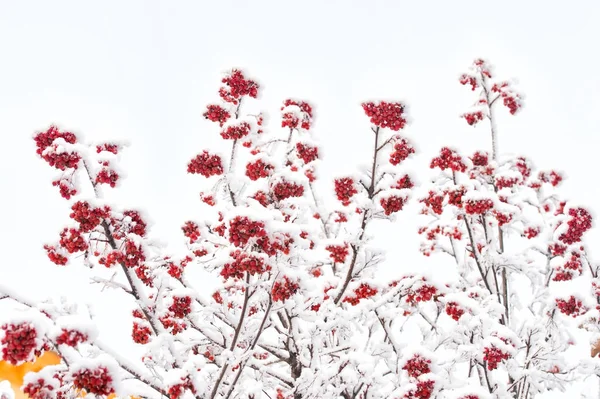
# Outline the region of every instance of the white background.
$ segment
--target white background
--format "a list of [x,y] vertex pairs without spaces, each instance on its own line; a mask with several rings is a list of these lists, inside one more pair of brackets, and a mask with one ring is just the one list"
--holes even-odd
[[[22,1],[0,0],[0,250],[0,281],[32,295],[70,294],[86,299],[91,295],[76,264],[60,269],[47,261],[42,244],[55,241],[68,219],[68,205],[51,185],[52,170],[36,156],[32,135],[54,123],[94,141],[115,138],[131,141],[122,161],[128,175],[118,190],[106,196],[128,207],[144,209],[151,215],[157,237],[181,245],[181,222],[198,216],[201,177],[186,175],[186,163],[202,149],[222,145],[216,127],[201,116],[207,103],[217,101],[220,73],[233,67],[241,68],[262,84],[260,107],[269,114],[271,131],[277,131],[279,105],[287,97],[306,99],[316,106],[315,136],[321,141],[324,155],[323,178],[354,171],[358,164],[368,161],[371,133],[359,103],[368,100],[403,100],[409,105],[411,124],[406,133],[419,148],[418,161],[424,165],[444,144],[469,152],[490,147],[486,128],[470,128],[459,116],[474,100],[471,92],[458,84],[457,78],[477,56],[489,59],[496,67],[496,76],[518,80],[517,89],[525,95],[525,108],[514,118],[502,109],[499,113],[500,152],[527,155],[540,167],[566,171],[565,196],[595,210],[600,196],[597,173],[600,121],[600,59],[597,54],[600,35],[600,3],[595,1],[330,1],[322,0],[284,1]],[[376,243],[388,251],[387,269],[396,272],[441,266],[418,254],[416,228],[401,220],[384,228]],[[129,333],[130,325],[102,329],[105,339]],[[593,232],[587,237],[594,243],[600,236]],[[110,313],[115,302],[106,301]]]

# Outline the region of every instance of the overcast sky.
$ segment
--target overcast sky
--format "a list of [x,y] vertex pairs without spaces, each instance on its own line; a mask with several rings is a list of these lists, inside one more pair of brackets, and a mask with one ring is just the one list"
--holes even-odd
[[[166,241],[183,242],[179,228],[184,220],[197,217],[200,179],[185,174],[186,163],[203,148],[222,145],[215,127],[201,117],[205,105],[216,100],[221,72],[239,66],[263,86],[260,107],[270,115],[275,130],[280,103],[289,96],[309,100],[316,108],[315,136],[321,141],[325,158],[322,176],[353,172],[358,164],[368,161],[369,124],[359,105],[364,100],[393,99],[407,102],[412,123],[405,133],[418,145],[421,162],[426,163],[441,146],[450,145],[469,153],[477,149],[489,149],[487,130],[468,127],[459,117],[474,99],[456,80],[477,56],[491,60],[499,77],[518,79],[517,89],[525,95],[525,107],[517,117],[499,111],[500,152],[525,154],[541,167],[566,171],[565,194],[598,212],[600,191],[596,173],[600,140],[600,58],[597,51],[600,34],[600,1],[328,1],[324,0],[284,1],[123,1],[20,1],[0,0],[0,127],[2,131],[0,166],[1,207],[0,212],[1,281],[40,294],[65,291],[73,285],[74,268],[59,270],[47,261],[41,245],[55,241],[68,217],[68,207],[50,184],[52,173],[35,155],[32,134],[54,123],[94,140],[116,138],[131,141],[122,163],[128,174],[119,191],[106,196],[129,207],[141,207],[151,214],[158,234]],[[400,222],[388,228],[378,243],[389,251],[387,267],[425,261],[417,253],[418,236]],[[88,292],[78,283],[80,296]],[[587,238],[599,239],[596,232]]]

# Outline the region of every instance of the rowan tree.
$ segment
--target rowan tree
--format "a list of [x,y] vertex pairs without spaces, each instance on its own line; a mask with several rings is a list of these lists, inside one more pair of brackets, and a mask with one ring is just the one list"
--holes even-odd
[[[25,376],[22,389],[32,398],[63,397],[80,394],[183,398],[361,398],[452,399],[529,398],[548,390],[561,389],[598,370],[595,362],[573,364],[564,356],[571,343],[570,333],[580,326],[590,331],[592,342],[598,339],[599,267],[590,261],[582,237],[592,226],[591,212],[557,196],[562,176],[557,171],[535,171],[530,160],[499,156],[495,111],[504,106],[513,115],[521,111],[522,99],[509,82],[495,80],[490,65],[479,59],[459,80],[477,95],[474,107],[462,116],[469,125],[491,132],[491,152],[479,151],[469,157],[447,146],[430,162],[437,175],[432,184],[418,187],[426,196],[414,196],[415,180],[404,169],[405,160],[417,154],[407,132],[407,107],[403,102],[364,102],[365,134],[371,136],[371,150],[365,154],[366,167],[333,179],[328,193],[316,190],[322,151],[312,132],[313,106],[303,99],[284,99],[278,126],[266,125],[263,113],[250,113],[245,107],[258,102],[261,86],[238,68],[225,74],[215,102],[207,106],[202,116],[214,124],[214,135],[231,144],[227,153],[202,148],[187,164],[190,181],[203,187],[199,195],[204,211],[200,218],[180,221],[187,252],[183,257],[171,256],[151,238],[145,216],[140,211],[119,208],[103,200],[102,191],[119,187],[121,176],[117,165],[124,146],[119,142],[84,144],[78,135],[55,126],[34,135],[38,155],[59,173],[53,184],[71,205],[70,221],[45,248],[49,260],[59,267],[88,267],[98,272],[98,280],[131,298],[131,345],[144,348],[141,359],[121,355],[97,337],[99,328],[89,313],[69,303],[37,303],[8,287],[0,286],[0,298],[13,302],[15,311],[2,321],[0,336],[3,361],[18,365],[51,350],[60,354],[62,363]],[[422,204],[422,254],[445,253],[456,275],[442,285],[424,276],[399,274],[394,281],[383,281],[376,271],[385,257],[371,242],[378,218],[393,221],[412,196]],[[219,285],[213,289],[194,277],[198,271],[218,277]],[[107,271],[118,272],[122,280],[103,279]],[[96,195],[86,198],[86,187]]]

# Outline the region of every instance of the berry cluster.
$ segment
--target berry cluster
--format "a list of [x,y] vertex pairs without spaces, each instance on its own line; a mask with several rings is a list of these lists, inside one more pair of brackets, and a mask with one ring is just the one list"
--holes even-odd
[[190,245],[194,243],[199,239],[201,235],[199,227],[195,222],[191,221],[186,221],[184,225],[181,229],[182,229],[184,236],[188,238]]
[[241,122],[241,123],[234,125],[227,126],[220,134],[223,139],[232,140],[237,140],[242,138],[248,135],[251,131],[251,127],[249,123],[245,122]]
[[252,180],[255,181],[261,178],[265,178],[269,176],[274,169],[274,166],[265,162],[261,159],[257,159],[257,160],[253,162],[249,162],[246,166],[246,176]]
[[382,101],[377,104],[371,102],[363,103],[362,106],[365,113],[370,119],[370,122],[376,126],[382,128],[388,128],[394,131],[398,131],[404,128],[407,122],[404,116],[405,107],[400,103],[390,103]]
[[564,314],[568,316],[576,317],[585,313],[587,310],[583,305],[581,300],[577,299],[573,296],[570,296],[568,300],[560,299],[556,299],[556,303],[560,311]]
[[555,171],[551,171],[547,173],[545,172],[540,172],[538,176],[539,180],[550,184],[555,187],[559,185],[563,178],[558,172]]
[[531,239],[537,236],[540,232],[539,228],[531,227],[527,227],[524,231],[524,233],[523,233],[526,238]]
[[95,369],[85,369],[79,370],[72,374],[73,384],[75,387],[81,390],[85,390],[88,394],[92,394],[102,396],[107,396],[113,393],[114,389],[112,385],[112,379],[106,367],[99,367]]
[[355,306],[363,299],[371,297],[377,294],[378,290],[365,283],[361,283],[359,287],[354,290],[354,296],[348,296],[343,299],[343,302],[347,302],[354,306]]
[[29,398],[34,399],[48,399],[60,397],[54,390],[53,384],[47,382],[41,377],[36,380],[28,383],[23,386],[22,390]]
[[86,342],[88,339],[88,335],[80,331],[75,330],[71,330],[63,328],[60,335],[56,339],[56,343],[59,345],[65,345],[69,346],[74,347],[80,343]]
[[221,81],[227,86],[219,88],[219,94],[224,101],[237,105],[242,96],[249,96],[253,98],[257,98],[259,85],[255,81],[245,78],[241,70],[233,69],[230,74],[226,75]]
[[114,188],[119,178],[119,177],[118,173],[111,169],[105,168],[101,169],[96,176],[95,181],[96,184],[107,184],[111,187]]
[[191,174],[200,174],[207,178],[214,175],[220,175],[224,172],[221,159],[218,155],[212,155],[207,152],[209,151],[203,151],[203,153],[198,155],[193,159],[189,162],[187,172]]
[[461,85],[465,85],[469,84],[471,87],[472,91],[475,91],[479,86],[476,77],[470,75],[464,74],[460,77],[459,81]]
[[448,198],[448,204],[453,205],[459,208],[463,208],[463,197],[467,190],[463,187],[458,187],[460,188],[455,188],[444,191]]
[[22,323],[18,324],[6,324],[1,327],[4,332],[4,336],[0,342],[2,345],[2,359],[14,365],[28,360],[37,347],[36,340],[38,336],[37,332],[33,325],[29,323]]
[[419,354],[415,354],[412,358],[408,360],[402,368],[403,370],[407,371],[410,377],[417,378],[423,374],[431,373],[430,365],[432,360],[426,358]]
[[280,301],[284,301],[290,298],[294,294],[296,293],[300,286],[295,282],[291,281],[287,276],[284,276],[283,280],[276,281],[273,285],[271,293],[273,301],[277,302]]
[[108,207],[100,208],[95,208],[85,201],[77,201],[71,208],[72,212],[69,216],[79,224],[79,229],[83,234],[91,231],[103,221],[101,220],[109,216],[110,209]]
[[469,112],[462,115],[462,116],[470,126],[474,126],[475,125],[479,122],[484,120],[484,113],[481,111],[472,111],[474,112]]
[[465,312],[456,302],[448,302],[446,305],[445,310],[447,315],[451,317],[457,322],[460,318]]
[[572,252],[570,259],[565,262],[561,267],[557,268],[556,272],[553,278],[553,281],[566,281],[570,280],[575,276],[581,274],[583,270],[582,265],[581,259],[579,254]]
[[511,178],[505,177],[499,177],[495,179],[495,184],[496,186],[499,190],[505,188],[510,188],[519,183],[519,179],[515,177]]
[[389,160],[392,165],[397,165],[407,159],[410,155],[415,153],[415,148],[405,139],[403,137],[399,142],[394,143],[394,149],[390,156]]
[[358,193],[357,189],[355,187],[355,183],[353,179],[348,177],[343,178],[335,179],[334,183],[335,191],[338,200],[341,201],[344,206],[350,205],[351,199],[354,195]]
[[229,230],[230,234],[229,241],[239,248],[247,244],[250,239],[254,237],[256,238],[265,237],[267,234],[264,228],[265,226],[263,222],[253,221],[244,216],[237,216],[229,222]]
[[152,333],[150,327],[142,324],[134,320],[132,331],[132,338],[135,343],[141,344],[145,344],[149,342]]
[[72,168],[77,169],[81,156],[75,152],[69,152],[53,142],[59,138],[70,144],[75,144],[77,140],[76,136],[72,133],[68,132],[60,132],[56,126],[51,126],[47,131],[38,133],[34,138],[37,148],[36,153],[53,167],[63,171],[68,168]]
[[300,184],[295,183],[283,180],[282,180],[273,185],[272,190],[272,195],[277,201],[281,201],[293,197],[301,197],[304,193],[304,187]]
[[409,175],[404,175],[404,176],[398,179],[395,185],[392,186],[393,189],[410,189],[414,187],[414,184],[411,179]]
[[450,169],[455,172],[465,172],[466,166],[462,159],[462,157],[453,150],[447,147],[443,147],[440,152],[440,156],[436,157],[431,161],[430,168],[432,169],[438,167],[442,170]]
[[420,202],[424,204],[426,209],[430,210],[436,214],[441,215],[443,211],[443,206],[444,196],[436,193],[433,191],[429,191],[428,197],[421,199]]
[[391,215],[391,214],[402,210],[405,202],[404,198],[394,195],[385,198],[381,198],[380,203],[384,211],[385,215]]
[[[312,121],[312,107],[307,103],[303,101],[297,101],[288,99],[284,101],[284,106],[281,107],[282,115],[282,127],[288,127],[291,129],[296,129],[299,125],[302,129],[306,130],[310,129]],[[299,112],[295,112],[287,108],[295,106],[299,108]]]
[[470,158],[473,163],[474,166],[484,167],[489,165],[489,157],[487,153],[479,151],[476,151],[473,156]]
[[172,298],[173,302],[169,307],[169,311],[173,313],[174,317],[179,318],[184,318],[191,313],[191,305],[192,301],[191,297],[187,296],[175,296]]
[[207,119],[213,122],[218,122],[221,128],[227,120],[231,117],[231,114],[225,109],[219,105],[211,105],[213,104],[207,106],[207,111],[202,115]]
[[498,366],[498,365],[502,360],[506,360],[511,356],[507,353],[494,346],[489,347],[484,347],[484,355],[483,359],[485,363],[486,361],[488,371],[495,370]]
[[251,275],[260,274],[271,269],[266,265],[263,258],[240,251],[236,251],[229,254],[234,258],[233,262],[226,263],[220,273],[225,279],[233,278],[238,279],[243,279],[245,271]]
[[60,239],[59,243],[61,247],[65,249],[70,254],[77,252],[83,252],[89,247],[84,238],[81,234],[80,231],[74,228],[65,228],[60,234]]
[[426,302],[432,299],[437,293],[437,288],[433,286],[427,284],[423,284],[422,286],[415,290],[410,290],[406,297],[406,301],[409,303],[422,302]]
[[433,380],[422,380],[417,382],[417,386],[415,390],[410,390],[404,395],[404,399],[430,399],[434,391],[435,383]]
[[72,181],[68,179],[61,178],[52,182],[52,186],[58,186],[60,194],[64,199],[69,200],[73,196],[77,194],[77,190],[75,186]]
[[585,208],[571,208],[568,213],[571,218],[568,222],[568,230],[559,236],[559,240],[569,245],[580,241],[584,233],[592,227],[592,216]]
[[348,246],[346,245],[340,246],[342,245],[330,245],[326,247],[326,250],[330,252],[330,256],[332,260],[336,263],[344,263],[349,252]]
[[139,212],[134,210],[127,210],[122,213],[124,217],[120,220],[113,220],[112,223],[115,229],[113,233],[115,239],[121,239],[128,234],[134,234],[144,238],[146,231],[147,225],[142,218]]
[[96,152],[99,153],[103,152],[103,151],[112,153],[116,155],[117,154],[118,154],[119,149],[119,145],[110,143],[104,143],[106,144],[98,145],[96,147]]
[[185,391],[189,389],[195,395],[196,391],[189,377],[181,378],[182,382],[171,386],[168,391],[169,399],[176,399],[180,398]]
[[305,164],[307,164],[317,159],[318,157],[318,147],[312,146],[302,143],[296,143],[296,151],[298,158],[302,159]]
[[464,202],[464,209],[467,214],[476,215],[484,214],[486,212],[492,209],[494,205],[493,201],[490,199],[479,199],[475,200],[473,199],[469,199]]
[[507,107],[511,115],[513,115],[522,107],[520,95],[514,92],[510,87],[509,82],[503,82],[501,83],[497,83],[492,86],[491,91],[498,94],[503,100],[503,105]]
[[44,248],[50,261],[57,265],[62,266],[66,265],[68,261],[67,257],[61,254],[56,252],[58,248],[48,245],[44,245]]
[[159,320],[165,329],[169,331],[172,335],[176,335],[182,332],[188,328],[187,324],[181,321],[165,315],[159,318]]

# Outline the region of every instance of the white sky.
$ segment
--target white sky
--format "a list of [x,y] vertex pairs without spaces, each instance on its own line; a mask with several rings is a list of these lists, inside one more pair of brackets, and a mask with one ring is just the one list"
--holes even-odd
[[[448,144],[467,152],[490,148],[486,129],[472,129],[457,116],[473,102],[472,93],[458,84],[457,78],[477,56],[491,60],[498,76],[518,79],[518,90],[526,96],[524,109],[516,118],[500,111],[500,153],[516,152],[531,157],[538,166],[566,171],[568,179],[563,186],[569,197],[597,211],[600,193],[596,170],[600,140],[600,57],[596,54],[600,32],[600,2],[594,1],[341,1],[140,1],[0,1],[0,126],[3,130],[0,162],[1,220],[0,241],[3,254],[0,264],[0,280],[30,293],[66,292],[74,283],[74,268],[59,270],[47,261],[41,245],[55,241],[68,218],[68,207],[51,184],[51,170],[35,156],[32,134],[54,123],[95,140],[115,138],[130,140],[123,164],[129,174],[119,191],[106,197],[151,212],[158,234],[166,241],[181,242],[180,224],[190,218],[197,218],[201,178],[185,175],[186,163],[203,148],[222,145],[216,129],[201,116],[206,104],[217,100],[220,72],[238,66],[262,84],[261,108],[270,115],[275,130],[281,101],[289,96],[309,100],[316,108],[315,136],[321,140],[326,164],[321,170],[323,177],[355,171],[358,164],[369,160],[365,148],[371,139],[360,102],[372,99],[396,99],[408,102],[412,123],[406,134],[419,146],[421,162],[427,162],[440,147]],[[377,243],[388,250],[389,266],[401,271],[404,264],[427,263],[417,252],[417,233],[400,222],[386,228]],[[87,295],[86,287],[78,284],[78,295]],[[597,241],[599,233],[587,236]]]

